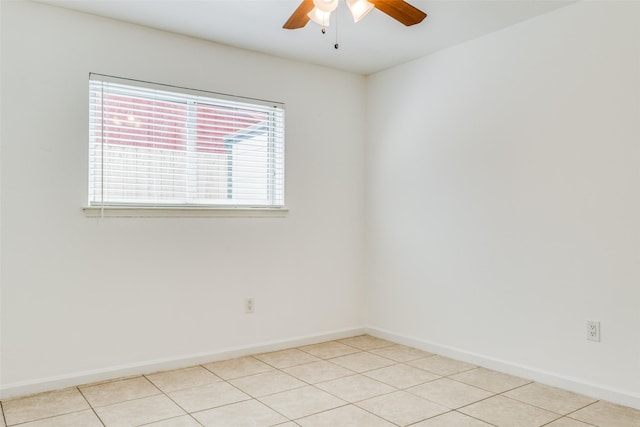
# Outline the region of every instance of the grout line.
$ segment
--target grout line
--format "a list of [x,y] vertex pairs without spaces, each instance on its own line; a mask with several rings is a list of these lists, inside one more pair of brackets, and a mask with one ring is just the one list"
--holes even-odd
[[4,412],[3,405],[3,404],[0,400],[0,415],[5,426],[8,426]]
[[432,416],[426,418],[407,425],[406,427],[409,427],[417,425],[425,421],[429,420],[442,416],[452,413],[456,412],[455,410],[451,409],[447,410],[449,411],[443,413]]
[[196,419],[192,413],[188,413],[188,416],[195,421],[198,425],[203,426],[203,424],[199,422],[200,421]]
[[573,411],[565,415],[564,417],[569,418],[573,420],[581,422],[591,426],[592,425],[596,427],[599,427],[585,421],[579,420],[570,416],[571,415],[581,410],[601,402],[600,400],[597,400],[593,402]]
[[76,387],[76,388],[85,401],[89,406],[89,407],[94,414],[102,425],[105,426],[105,423],[97,413],[95,409],[91,403],[88,400],[80,388],[81,387]]
[[[10,400],[16,400],[28,398],[44,394],[54,393],[58,391],[74,390],[78,391],[88,405],[88,408],[79,409],[57,414],[20,422],[15,424],[11,424],[11,426],[16,426],[16,427],[30,423],[53,419],[59,417],[66,416],[71,414],[75,414],[90,410],[95,414],[100,423],[104,426],[104,424],[100,418],[95,412],[90,404],[79,389],[79,387],[68,387],[63,389],[30,395],[23,397],[19,397]],[[6,419],[3,407],[4,403],[0,401],[0,414],[6,426],[10,427]]]
[[203,364],[199,364],[201,365],[194,365],[201,368],[215,376],[216,378],[222,382],[226,382],[226,380],[221,377],[210,370],[206,368],[207,367]]
[[[351,402],[342,397],[338,396],[338,395],[331,392],[323,389],[314,385],[314,387],[323,392],[330,394],[330,395],[339,399],[349,404],[355,405],[357,403],[362,402],[366,400],[384,396],[400,391],[400,390],[390,385],[384,383],[380,383],[395,389],[391,391],[386,392],[369,397]],[[358,375],[362,374],[357,374],[337,379],[344,379]],[[320,384],[330,382],[335,380],[331,380],[325,382],[317,383]],[[373,379],[366,377],[365,378],[373,380]]]
[[551,424],[559,420],[565,419],[564,415],[559,418],[557,418],[546,423],[540,426],[541,427],[549,426]]
[[598,427],[602,427],[604,426],[599,426],[583,421],[568,417],[569,416],[561,416],[563,417],[550,421],[550,422],[543,425],[541,427],[549,426],[551,424],[559,420],[567,419],[568,420],[576,421],[585,425],[585,426]]
[[[509,392],[532,384],[536,384],[536,382],[530,382],[530,383],[497,394],[506,398],[520,402],[551,413],[560,415],[562,418],[567,417],[572,414],[580,410],[599,402],[599,400],[592,402],[571,411],[565,414],[557,412],[553,410],[539,406],[533,403],[518,399],[519,398],[503,395]],[[566,391],[561,389],[559,390]]]
[[[297,366],[301,366],[312,363],[316,363],[324,360],[319,358],[318,361],[311,362],[279,368],[274,367],[274,369],[299,381],[305,384],[305,385],[286,390],[281,391],[258,397],[255,397],[254,400],[255,400],[271,410],[277,413],[287,419],[288,421],[293,422],[297,425],[294,420],[279,411],[260,399],[266,397],[281,393],[306,387],[312,387],[317,390],[327,393],[331,395],[331,393],[329,393],[304,380],[288,373],[283,369],[291,368]],[[338,399],[346,403],[343,405],[325,410],[315,413],[305,415],[304,417],[300,417],[296,419],[304,418],[310,416],[329,411],[341,407],[349,405],[350,404],[343,399],[339,398]],[[247,394],[249,394],[241,390],[239,390]],[[263,361],[262,361],[264,363],[268,363]]]
[[[253,399],[255,400],[269,409],[282,416],[290,422],[293,422],[293,419],[292,419],[266,403],[256,397],[256,398]],[[277,369],[277,370],[293,377],[293,376],[284,372],[280,369]],[[311,385],[298,378],[295,378],[300,381],[306,383],[304,384]],[[293,390],[304,387],[307,387],[305,386],[301,386],[290,390]],[[263,396],[261,397],[266,397],[270,395]],[[273,393],[272,395],[278,393]],[[285,390],[285,391],[289,391],[289,390]],[[285,423],[281,423],[279,424],[283,424]]]
[[462,415],[487,424],[491,426],[498,427],[497,425],[489,422],[490,421],[480,419],[468,414],[461,412],[459,412],[459,408],[454,411],[455,412]]
[[184,414],[169,418],[160,420],[152,421],[149,422],[144,424],[138,425],[136,426],[141,427],[143,427],[151,425],[160,422],[168,421],[173,420],[187,416],[188,416],[194,420],[199,426],[203,425],[199,422],[189,414],[187,413],[188,414]]
[[284,424],[287,422],[293,422],[293,420],[291,418],[280,412],[274,408],[268,405],[264,402],[258,399],[254,399],[254,400],[263,405],[270,410],[280,415],[286,419],[287,421],[284,422],[277,425]]
[[[322,360],[326,360],[332,358],[344,356],[362,351],[362,350],[356,348],[347,344],[342,343],[336,340],[332,340],[334,341],[328,341],[324,343],[320,343],[299,347],[295,347],[299,350],[318,358]],[[309,347],[318,346],[323,344],[327,344],[330,343],[334,343],[338,344],[343,345],[352,349],[357,350],[350,353],[347,353],[336,356],[326,357],[322,357],[312,353],[309,351],[304,349],[304,347]]]
[[259,400],[260,399],[278,394],[290,391],[296,390],[307,387],[310,385],[306,383],[305,384],[286,389],[279,391],[258,396],[254,396],[244,391],[240,390],[241,391],[245,394],[251,397],[251,399]]
[[[165,393],[160,390],[152,383],[151,383],[158,391],[158,393],[126,399],[124,400],[113,402],[106,405],[102,405],[96,406],[92,405],[84,395],[83,396],[91,408],[104,408],[113,406],[125,403],[154,397],[159,396]],[[78,388],[78,389],[82,395],[82,391]]]
[[[505,399],[509,399],[513,400],[517,402],[523,403],[526,405],[532,406],[535,408],[541,409],[544,411],[550,412],[553,414],[559,415],[560,417],[561,418],[566,416],[566,414],[562,414],[558,412],[554,411],[550,409],[544,408],[535,404],[528,402],[523,401],[525,400],[516,399],[515,397],[507,396],[503,394],[513,390],[516,390],[516,388],[497,394],[496,396],[501,396],[505,398]],[[558,420],[556,419],[552,421],[551,422]]]
[[600,400],[595,400],[595,401],[581,407],[565,415],[565,416],[570,417],[568,416],[575,413],[578,411],[588,407],[596,404],[600,402]]
[[[388,422],[397,426],[401,426],[400,425],[388,419],[383,417],[382,415],[376,414],[370,411],[355,404],[356,403],[351,403],[351,405],[368,413],[383,420]],[[378,396],[376,396],[372,397],[371,399],[382,396],[385,396],[386,394]],[[365,399],[361,401],[359,402],[361,402],[369,399]],[[421,420],[417,422],[420,422],[424,420]]]
[[[478,400],[465,405],[459,407],[454,410],[458,412],[462,409],[473,405],[493,398],[499,395],[493,392],[489,392],[494,394]],[[461,413],[468,416],[472,416],[471,415],[460,412]],[[480,389],[486,391],[488,390]],[[464,384],[466,383],[461,383]]]
[[[170,397],[168,393],[165,392],[151,380],[146,375],[142,376],[154,387],[160,392],[160,395],[163,395],[172,402],[179,408],[184,411],[185,414],[181,415],[177,417],[173,417],[161,420],[156,420],[146,424],[151,424],[155,422],[168,420],[184,416],[184,415],[188,415],[192,417],[190,413],[183,408],[180,404]],[[197,424],[202,425],[195,418],[194,420]],[[164,372],[170,372],[169,370]],[[194,387],[199,387],[198,385]],[[150,395],[146,397],[151,397]],[[188,367],[183,369],[190,368]],[[151,375],[153,374],[148,374]],[[153,395],[156,396],[158,395]]]
[[[5,423],[8,427],[17,427],[36,422],[41,422],[41,421],[54,419],[56,418],[88,411],[93,408],[84,408],[86,409],[72,411],[60,414],[48,416],[31,420],[24,421],[14,424],[9,425]],[[104,427],[104,424],[98,416],[98,419]]]
[[[328,412],[341,408],[349,406],[356,406],[351,403],[347,402],[345,402],[345,404],[313,413],[302,416],[297,418],[291,419],[285,416],[287,418],[292,422],[293,422],[297,425],[300,425],[295,421],[302,420],[309,417],[314,416]],[[341,399],[339,399],[343,401],[345,400]]]
[[[466,383],[465,382],[455,378],[451,377],[458,374],[452,374],[451,376],[447,376],[448,379],[459,382],[459,383],[489,392],[495,395],[501,395],[505,393],[522,387],[534,383],[534,381],[530,381],[524,384],[519,385],[499,392],[487,389],[477,385]],[[500,373],[502,372],[496,371],[494,371]],[[516,398],[511,400],[517,400]],[[473,369],[478,369],[477,367]],[[519,376],[515,378],[520,378]],[[463,371],[468,372],[469,371]],[[503,396],[506,397],[508,396]],[[522,402],[525,403],[527,402]]]
[[[241,378],[249,377],[255,375],[271,372],[278,369],[256,358],[252,355],[248,355],[246,356],[242,356],[238,358],[224,360],[220,361],[212,362],[213,363],[219,363],[244,358],[250,358],[257,362],[267,365],[270,369],[262,372],[258,372],[246,375],[242,375],[237,377],[231,378],[226,379],[224,378],[205,366],[205,364],[198,365],[196,366],[201,366],[208,371],[215,375],[223,381],[227,382],[231,380],[235,380]],[[210,362],[206,364],[211,364]]]
[[[192,414],[226,406],[232,405],[238,403],[247,401],[252,400],[250,395],[239,390],[244,394],[250,397],[250,399],[245,399],[230,403],[213,407],[200,409],[200,410],[190,412],[176,401],[167,393],[161,390],[162,394],[163,394],[177,406],[193,419],[200,425],[202,425]],[[177,392],[191,389],[221,383],[216,381],[216,383],[206,384],[198,386],[173,391],[170,393]],[[238,388],[224,380],[220,382],[226,383],[231,386],[237,389]],[[178,417],[174,417],[170,419],[177,418]]]
[[[453,380],[455,379],[450,377],[479,368],[480,367],[475,365],[470,368],[461,370],[462,371],[456,371],[448,374],[444,374],[429,370],[425,368],[413,365],[411,362],[416,362],[414,361],[430,358],[435,356],[444,357],[436,354],[432,354],[422,358],[409,361],[404,363],[410,366],[439,376],[442,378],[449,378]],[[454,358],[450,360],[455,360]]]

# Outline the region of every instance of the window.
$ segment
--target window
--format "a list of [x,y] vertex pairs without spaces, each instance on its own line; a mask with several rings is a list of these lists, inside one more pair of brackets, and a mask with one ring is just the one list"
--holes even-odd
[[284,206],[284,110],[282,104],[227,96],[212,93],[91,74],[90,79],[89,150],[89,206],[178,207],[239,207],[278,208]]

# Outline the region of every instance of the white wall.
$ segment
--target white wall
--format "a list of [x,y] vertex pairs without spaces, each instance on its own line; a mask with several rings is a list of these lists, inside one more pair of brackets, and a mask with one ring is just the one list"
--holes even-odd
[[[364,323],[361,301],[363,281],[362,274],[364,144],[365,77],[279,59],[40,4],[2,1],[2,49],[2,341],[1,380],[4,396],[125,372],[184,363],[231,349],[253,348],[280,341],[295,342],[357,332]],[[127,218],[89,219],[81,211],[87,200],[88,77],[89,71],[284,102],[286,106],[287,205],[290,211],[286,218]],[[256,314],[244,315],[244,297],[255,297]]]
[[[537,379],[640,407],[640,27],[640,2],[582,2],[373,76],[368,80],[368,226],[368,322],[375,333]],[[586,320],[602,321],[602,342],[586,342]]]
[[[2,1],[1,6],[1,254],[1,343],[0,380],[3,396],[180,363],[358,331],[365,319],[361,296],[366,292],[371,332],[640,408],[640,224],[640,39],[638,3],[584,2],[368,78],[368,91],[363,77],[261,55],[38,4]],[[88,219],[80,209],[86,203],[87,111],[88,73],[92,71],[285,102],[287,109],[287,204],[291,210],[287,218]],[[586,319],[602,321],[602,343],[585,341]],[[245,316],[242,305],[245,296],[256,297],[257,313]],[[364,145],[365,104],[369,106],[366,157]],[[367,263],[362,258],[365,211]],[[368,198],[366,206],[361,195],[366,186]]]

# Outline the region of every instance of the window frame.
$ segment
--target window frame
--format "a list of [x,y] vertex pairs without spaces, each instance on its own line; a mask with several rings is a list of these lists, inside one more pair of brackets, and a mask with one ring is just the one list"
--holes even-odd
[[[114,83],[146,89],[171,92],[189,97],[200,97],[208,101],[219,101],[221,104],[208,104],[222,109],[228,102],[273,108],[273,117],[269,119],[269,129],[275,127],[274,123],[279,122],[281,134],[279,142],[266,142],[268,153],[278,144],[279,156],[277,161],[281,163],[278,173],[281,183],[276,191],[274,184],[275,178],[266,177],[264,183],[268,195],[267,199],[275,204],[238,203],[238,199],[228,199],[236,203],[217,203],[224,198],[215,199],[216,203],[189,203],[189,195],[179,203],[150,203],[140,202],[126,203],[110,202],[106,203],[102,200],[91,200],[91,191],[92,179],[91,158],[94,142],[91,135],[93,127],[89,128],[87,184],[87,205],[82,208],[87,217],[206,217],[210,216],[231,217],[239,217],[284,216],[288,211],[285,202],[285,141],[284,112],[284,103],[232,95],[171,85],[150,82],[95,73],[89,73],[90,87],[92,80],[107,83]],[[192,141],[187,136],[184,141],[186,151]],[[232,179],[227,179],[226,186],[232,185]],[[271,156],[267,155],[267,161],[275,162]],[[150,99],[162,101],[162,96]],[[275,203],[276,197],[280,197],[281,203]],[[105,139],[100,139],[98,144],[104,144]],[[189,110],[198,106],[188,106]],[[225,147],[229,139],[224,139]],[[104,192],[103,186],[99,194]],[[100,168],[105,167],[102,162]]]

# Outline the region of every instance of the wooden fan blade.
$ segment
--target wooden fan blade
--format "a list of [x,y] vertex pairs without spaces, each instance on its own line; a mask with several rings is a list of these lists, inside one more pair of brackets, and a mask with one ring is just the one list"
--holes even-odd
[[304,27],[310,19],[307,14],[314,8],[313,0],[303,0],[302,2],[294,12],[283,26],[284,29],[296,29]]
[[417,24],[423,21],[427,14],[406,2],[402,0],[369,0],[379,10],[400,22],[406,26],[409,26]]

